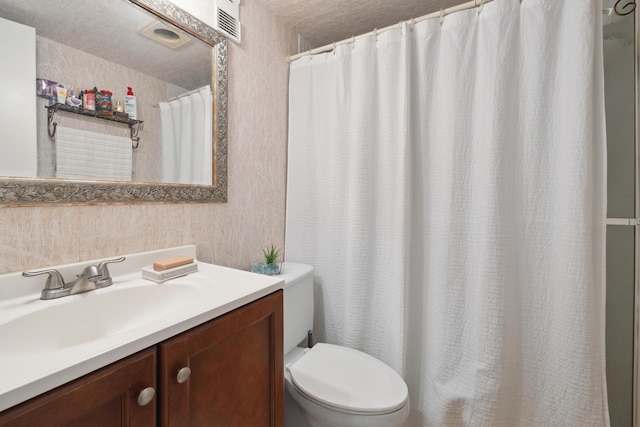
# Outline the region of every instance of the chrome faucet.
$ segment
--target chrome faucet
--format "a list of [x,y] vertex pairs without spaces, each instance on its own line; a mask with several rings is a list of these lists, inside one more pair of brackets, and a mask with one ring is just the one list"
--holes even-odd
[[41,299],[46,300],[53,299],[106,287],[113,284],[107,265],[111,263],[121,262],[125,260],[125,256],[120,258],[103,261],[96,265],[87,266],[77,277],[78,278],[69,283],[65,283],[64,279],[59,271],[54,269],[35,271],[26,271],[21,274],[25,277],[31,277],[44,274],[49,274],[46,284],[41,294]]

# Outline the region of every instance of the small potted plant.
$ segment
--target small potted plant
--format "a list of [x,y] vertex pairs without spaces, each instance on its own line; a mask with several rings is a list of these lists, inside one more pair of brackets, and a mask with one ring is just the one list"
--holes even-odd
[[259,261],[251,263],[251,271],[257,273],[269,275],[275,275],[280,273],[281,266],[278,261],[280,257],[280,250],[271,243],[271,246],[263,249],[264,261]]

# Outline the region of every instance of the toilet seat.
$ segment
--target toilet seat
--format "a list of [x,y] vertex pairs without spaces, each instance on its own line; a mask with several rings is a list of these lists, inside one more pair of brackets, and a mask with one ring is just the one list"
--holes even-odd
[[330,409],[353,414],[376,415],[394,412],[403,407],[408,402],[408,390],[404,381],[394,370],[374,357],[359,351],[345,347],[322,343],[318,343],[304,355],[287,367],[291,377],[291,382],[298,391],[310,400]]

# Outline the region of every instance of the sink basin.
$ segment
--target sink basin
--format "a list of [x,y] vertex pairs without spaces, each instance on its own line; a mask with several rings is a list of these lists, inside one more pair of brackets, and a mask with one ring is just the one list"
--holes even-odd
[[197,288],[186,283],[174,284],[159,284],[141,280],[139,285],[123,287],[116,285],[112,287],[50,301],[37,301],[30,303],[31,307],[42,306],[0,325],[0,334],[3,344],[3,352],[19,353],[60,349],[85,344],[108,336],[115,335],[158,320],[196,301],[198,293]]

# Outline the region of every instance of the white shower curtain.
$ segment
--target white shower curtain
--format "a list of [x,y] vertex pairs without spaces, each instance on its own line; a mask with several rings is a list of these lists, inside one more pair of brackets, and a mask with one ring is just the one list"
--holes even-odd
[[599,427],[608,425],[604,368],[604,278],[605,150],[601,45],[601,2],[588,0],[497,0],[478,8],[415,24],[403,23],[393,30],[337,47],[334,52],[302,58],[291,63],[286,259],[313,264],[316,274],[316,338],[362,350],[388,363],[404,377],[410,388],[410,426],[455,427]]
[[172,101],[159,103],[161,114],[162,148],[162,182],[190,184],[212,185],[212,167],[213,163],[212,150],[212,95],[210,86],[205,86],[193,94],[181,97]]

